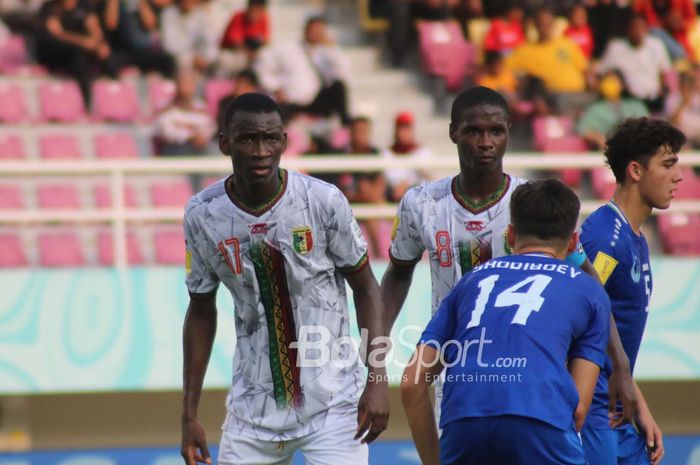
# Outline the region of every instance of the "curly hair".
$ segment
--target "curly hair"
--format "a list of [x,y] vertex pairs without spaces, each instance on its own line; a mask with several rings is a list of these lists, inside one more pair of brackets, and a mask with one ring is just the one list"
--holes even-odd
[[635,161],[647,168],[649,159],[653,157],[661,147],[665,147],[673,153],[678,153],[686,142],[686,136],[678,129],[668,122],[663,120],[645,117],[639,118],[630,118],[623,121],[607,136],[605,152],[607,164],[611,169],[618,184],[623,184],[626,176],[626,171],[630,162]]

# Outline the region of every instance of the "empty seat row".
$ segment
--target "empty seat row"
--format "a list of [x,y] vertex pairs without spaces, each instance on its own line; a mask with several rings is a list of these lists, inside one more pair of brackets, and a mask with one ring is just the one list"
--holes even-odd
[[[115,262],[113,236],[111,230],[102,228],[93,235],[88,233],[88,241],[85,237],[86,233],[68,229],[61,228],[56,230],[47,230],[39,232],[36,236],[35,259],[27,246],[28,240],[16,231],[0,231],[0,267],[25,267],[30,266],[53,267],[112,266]],[[177,225],[155,227],[152,231],[128,231],[126,244],[127,252],[127,260],[130,265],[139,265],[152,263],[167,265],[183,265],[185,261],[185,247],[182,227]]]
[[[93,137],[91,151],[100,159],[138,158],[140,153],[137,141],[133,134],[128,132],[104,132],[97,134]],[[69,133],[53,133],[47,134],[42,134],[37,137],[39,158],[44,159],[79,159],[84,158],[86,154],[81,145],[81,141],[76,135]],[[6,133],[0,135],[0,160],[19,160],[29,158],[24,138],[16,134]]]

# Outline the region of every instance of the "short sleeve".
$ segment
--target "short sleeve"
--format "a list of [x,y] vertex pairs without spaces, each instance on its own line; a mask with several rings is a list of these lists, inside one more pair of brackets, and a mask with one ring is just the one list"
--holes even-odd
[[600,286],[596,284],[590,301],[590,311],[588,324],[586,329],[572,343],[569,353],[569,358],[581,358],[589,361],[603,368],[607,357],[606,353],[610,331],[610,324],[611,306],[609,298],[606,293]]
[[425,248],[419,232],[418,226],[420,222],[416,210],[416,197],[418,192],[415,188],[409,190],[400,202],[392,230],[390,250],[390,256],[392,261],[397,265],[402,265],[413,264],[420,260]]
[[418,343],[428,345],[439,351],[445,346],[446,342],[454,338],[457,320],[455,301],[460,301],[456,295],[460,293],[462,287],[459,283],[448,295],[442,302],[423,332]]
[[620,258],[618,257],[614,247],[601,231],[596,230],[595,226],[586,222],[583,223],[580,239],[587,257],[595,269],[600,279],[601,283],[605,286],[619,265]]
[[186,251],[186,284],[190,295],[197,294],[210,294],[214,292],[218,289],[219,279],[209,265],[203,258],[203,251],[206,244],[204,234],[194,217],[193,207],[191,209],[192,199],[186,210],[184,222],[184,231]]
[[570,264],[577,267],[581,267],[587,258],[582,245],[580,241],[576,247],[577,248],[566,257],[566,261]]
[[328,209],[330,217],[327,226],[326,232],[329,256],[337,269],[344,274],[352,274],[360,271],[368,264],[367,245],[346,198],[339,190],[334,189]]

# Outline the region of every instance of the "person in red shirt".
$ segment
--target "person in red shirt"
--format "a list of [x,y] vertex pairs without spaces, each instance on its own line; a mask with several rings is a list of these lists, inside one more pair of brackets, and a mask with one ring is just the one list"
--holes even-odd
[[588,23],[587,9],[581,4],[577,4],[572,7],[569,18],[569,25],[563,34],[577,44],[581,49],[586,58],[590,59],[592,55],[594,47],[593,33]]
[[256,49],[269,41],[269,19],[266,7],[266,0],[248,0],[247,10],[239,11],[234,14],[224,33],[220,44],[222,49],[236,49],[251,48]]
[[695,52],[690,43],[688,33],[694,25],[697,15],[692,0],[636,0],[633,5],[636,12],[643,14],[646,18],[651,33],[663,41],[670,55],[673,60],[685,58],[695,61]]
[[663,27],[664,17],[669,10],[673,10],[680,15],[686,28],[691,28],[696,18],[696,11],[692,0],[635,0],[633,3],[634,10],[645,15],[650,28],[657,27]]
[[503,14],[494,18],[491,22],[490,28],[484,40],[484,50],[488,52],[499,52],[504,55],[508,54],[516,47],[525,41],[525,37],[523,25],[523,8],[516,2],[511,2],[506,8]]

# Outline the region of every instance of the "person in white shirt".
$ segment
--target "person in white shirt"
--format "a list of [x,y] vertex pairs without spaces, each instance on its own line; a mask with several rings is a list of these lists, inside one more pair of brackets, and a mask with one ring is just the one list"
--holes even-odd
[[[405,111],[397,115],[395,121],[395,129],[393,145],[382,153],[383,158],[394,160],[405,159],[418,159],[425,160],[431,157],[428,149],[419,145],[415,140],[414,123],[414,117],[411,112]],[[390,201],[399,202],[408,189],[417,185],[428,178],[423,170],[411,168],[391,168],[385,171],[388,186],[387,195]]]
[[286,120],[291,119],[300,112],[323,117],[339,116],[343,125],[348,125],[351,119],[348,113],[346,82],[349,72],[349,62],[342,52],[329,38],[325,20],[320,17],[313,17],[306,21],[304,32],[304,40],[300,42],[288,42],[270,46],[263,49],[258,56],[254,64],[254,68],[259,77],[263,89],[270,94],[274,94],[283,111]]
[[200,4],[200,0],[177,0],[174,4],[164,9],[161,13],[161,37],[162,45],[165,51],[176,57],[179,69],[193,68],[201,72],[205,72],[211,68],[218,54],[217,39],[211,32],[207,16]]
[[680,83],[678,91],[670,94],[665,101],[665,115],[669,121],[684,132],[693,147],[700,147],[700,71],[696,70],[689,70],[681,74],[679,78]]
[[665,47],[659,39],[648,34],[646,18],[639,14],[633,14],[628,20],[626,30],[626,38],[617,38],[610,41],[601,60],[599,72],[604,73],[613,69],[620,70],[632,96],[643,99],[652,113],[662,111],[664,92],[663,85],[665,74],[671,71],[671,62]]

